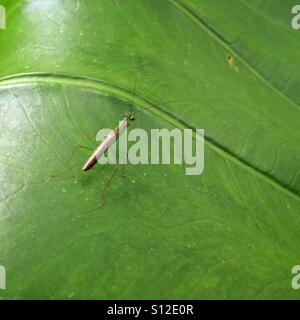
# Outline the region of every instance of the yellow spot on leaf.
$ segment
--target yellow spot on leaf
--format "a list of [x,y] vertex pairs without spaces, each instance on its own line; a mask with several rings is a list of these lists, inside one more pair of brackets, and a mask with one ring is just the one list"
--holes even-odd
[[235,71],[238,72],[239,72],[239,71],[238,67],[234,64],[234,59],[232,55],[231,54],[227,54],[226,60],[227,58],[227,63],[231,66],[233,66]]
[[234,61],[233,56],[229,54],[227,56],[227,60],[228,64],[233,65]]

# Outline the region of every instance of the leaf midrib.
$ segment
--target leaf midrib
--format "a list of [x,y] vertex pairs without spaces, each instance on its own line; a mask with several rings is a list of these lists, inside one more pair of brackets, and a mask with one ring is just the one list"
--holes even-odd
[[245,1],[243,0],[239,0],[241,4],[250,10],[258,16],[263,18],[265,19],[273,25],[277,27],[279,27],[285,30],[286,31],[290,31],[290,29],[286,26],[282,24],[277,22],[265,14],[260,11],[255,7],[251,5]]
[[295,101],[293,100],[277,87],[275,86],[266,78],[260,73],[246,60],[242,57],[241,53],[232,47],[229,42],[210,25],[205,20],[200,17],[190,8],[182,4],[180,0],[166,0],[176,8],[182,12],[199,26],[210,36],[223,47],[235,54],[235,58],[241,62],[244,66],[260,80],[288,102],[299,110],[300,105]]
[[[135,104],[147,110],[176,127],[180,129],[190,128],[191,129],[196,129],[195,127],[165,110],[157,103],[140,94],[137,92],[135,93],[128,89],[102,80],[79,76],[49,73],[30,73],[28,74],[20,74],[0,79],[0,88],[4,89],[26,84],[37,83],[58,84],[67,85],[84,88],[92,89],[98,92],[107,93],[124,100],[131,101],[135,94]],[[299,201],[300,199],[300,195],[274,176],[254,166],[244,159],[239,157],[235,154],[225,147],[219,144],[208,136],[205,135],[204,143],[208,147],[216,152],[223,157],[233,162],[281,191]]]
[[[246,60],[242,57],[241,53],[234,49],[226,39],[215,30],[212,26],[208,24],[208,22],[204,20],[196,14],[193,10],[182,3],[181,0],[167,0],[169,3],[182,12],[199,26],[210,36],[221,45],[228,50],[229,50],[235,54],[235,58],[245,65],[255,76],[291,104],[299,108],[300,106],[297,102],[293,100],[282,91],[278,88],[274,86],[271,82],[260,73]],[[17,9],[23,4],[23,0],[21,0],[7,13],[7,17],[11,15]],[[251,10],[255,10],[254,8],[245,4],[243,0],[239,1],[244,4],[247,9]]]

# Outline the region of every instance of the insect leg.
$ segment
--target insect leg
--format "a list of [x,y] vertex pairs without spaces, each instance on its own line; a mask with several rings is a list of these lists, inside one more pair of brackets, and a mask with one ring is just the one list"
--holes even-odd
[[[124,178],[126,177],[124,173],[125,167],[125,163],[124,165],[123,163],[122,168],[121,176]],[[127,164],[128,162],[128,151],[126,154],[127,160]]]
[[97,133],[102,129],[98,129],[98,130],[91,134],[87,136],[88,138],[89,139],[93,139],[91,138],[96,137]]
[[52,175],[52,177],[58,177],[62,175],[63,175],[64,171],[69,165],[71,161],[77,152],[80,148],[85,149],[92,150],[94,149],[83,145],[77,145],[74,149],[70,156],[62,168],[58,173]]
[[99,207],[102,207],[103,205],[103,200],[104,194],[106,190],[110,185],[119,168],[117,165],[114,169],[114,171],[110,178],[106,183],[103,189],[100,194],[99,199]]

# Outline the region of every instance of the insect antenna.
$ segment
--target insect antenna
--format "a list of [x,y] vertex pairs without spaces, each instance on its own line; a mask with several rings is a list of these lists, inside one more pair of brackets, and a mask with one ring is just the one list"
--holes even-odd
[[145,111],[147,111],[147,109],[139,109],[138,111],[134,112],[134,116],[135,115],[138,113]]
[[[173,103],[184,102],[188,101],[186,100],[170,100],[163,102],[159,104],[156,105],[160,107],[162,107],[160,106],[167,105]],[[134,116],[135,115],[138,113],[143,112],[148,110],[146,109],[141,108],[141,109],[138,110],[134,112]]]
[[136,88],[137,82],[138,72],[136,72],[135,80],[135,84],[134,89],[132,103],[131,101],[130,113],[132,113],[133,105],[134,105],[134,101],[136,94]]

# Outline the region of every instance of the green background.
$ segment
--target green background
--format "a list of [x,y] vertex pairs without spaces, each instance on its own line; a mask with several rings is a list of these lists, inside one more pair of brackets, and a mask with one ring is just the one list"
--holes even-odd
[[[7,11],[7,28],[0,32],[0,262],[7,270],[7,290],[0,291],[2,298],[67,299],[251,299],[298,298],[300,293],[291,287],[291,268],[300,262],[299,248],[300,244],[300,164],[299,142],[300,68],[299,64],[300,32],[291,28],[293,1],[265,0],[242,1],[238,0],[103,0],[99,1],[69,0],[0,1]],[[136,105],[147,110],[138,115],[135,125],[148,131],[152,128],[205,128],[205,170],[200,176],[185,176],[183,165],[128,165],[125,170],[126,178],[117,175],[106,194],[104,208],[98,208],[99,192],[114,170],[111,166],[97,166],[85,174],[80,167],[90,152],[80,151],[62,177],[51,177],[64,163],[77,144],[96,146],[96,140],[88,137],[102,127],[114,128],[119,121],[121,112],[130,109],[136,77]]]

